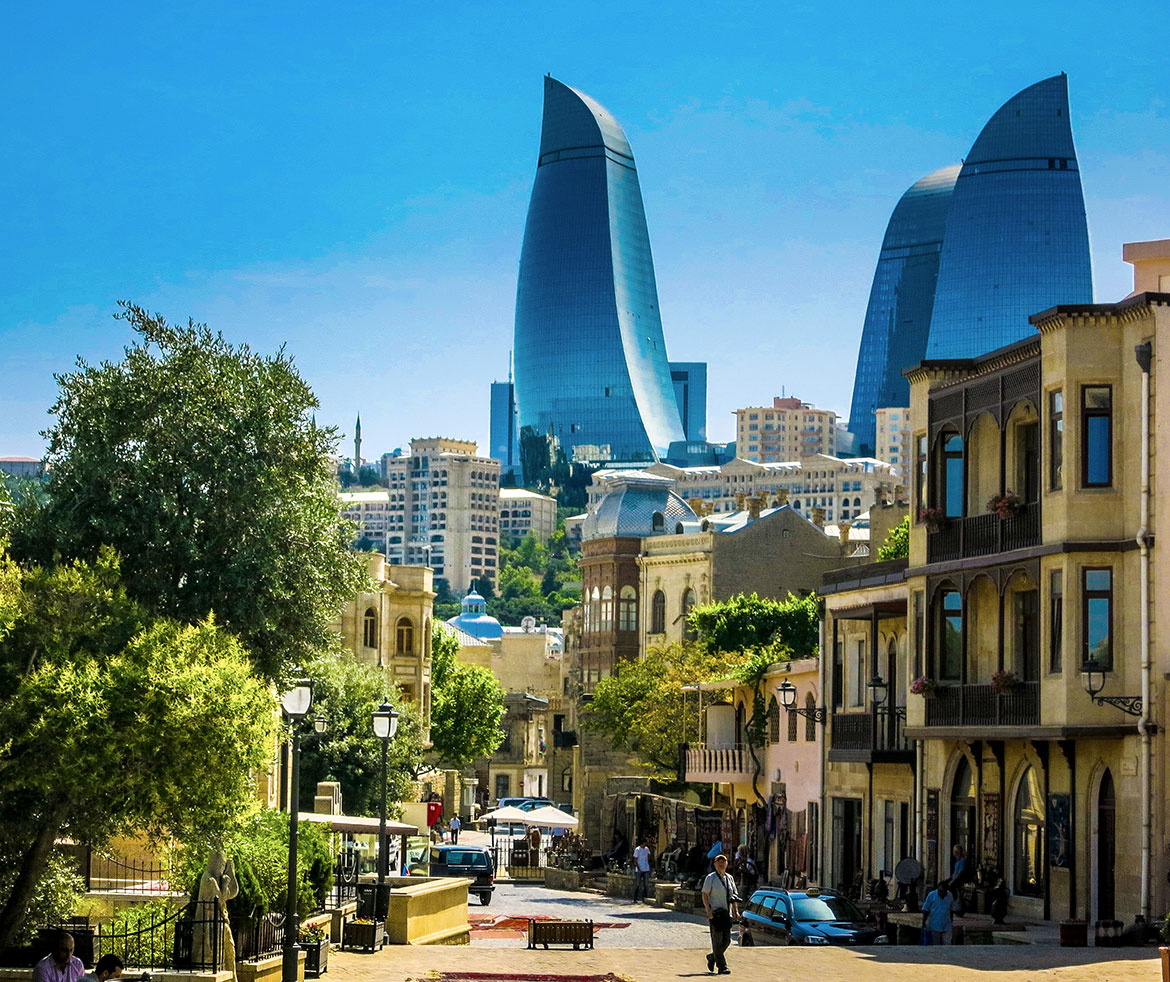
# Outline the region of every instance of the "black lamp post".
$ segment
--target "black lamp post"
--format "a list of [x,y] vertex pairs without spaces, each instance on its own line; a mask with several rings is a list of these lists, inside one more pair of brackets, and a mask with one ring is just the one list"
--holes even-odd
[[[395,735],[398,724],[399,714],[389,702],[384,702],[373,714],[373,726],[375,734],[381,741],[381,783],[379,837],[377,862],[378,882],[379,888],[384,884],[388,869],[388,851],[386,847],[386,823],[387,773],[388,744]],[[379,903],[381,896],[381,888],[379,890]]]
[[[297,913],[297,867],[299,788],[299,743],[298,724],[307,714],[312,702],[312,683],[299,668],[294,668],[292,687],[281,696],[282,707],[290,726],[290,787],[288,877],[282,963],[282,982],[298,982],[299,920]],[[319,716],[314,725],[316,732],[324,732],[325,718]]]

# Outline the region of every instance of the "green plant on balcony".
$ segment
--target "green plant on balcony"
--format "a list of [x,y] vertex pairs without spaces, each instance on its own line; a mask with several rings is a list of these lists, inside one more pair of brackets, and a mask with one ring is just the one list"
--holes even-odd
[[1007,694],[1013,691],[1021,684],[1021,680],[1017,673],[1013,671],[1004,669],[993,673],[990,680],[993,691],[999,694]]
[[926,526],[929,532],[938,532],[945,528],[948,520],[944,510],[939,507],[922,508],[918,514],[918,521]]
[[931,695],[937,690],[938,685],[937,681],[926,676],[919,676],[912,681],[910,687],[910,692],[913,694],[927,696]]
[[988,501],[987,505],[988,511],[997,515],[1002,521],[1014,516],[1022,506],[1023,502],[1020,496],[1012,491],[1008,490],[992,496]]

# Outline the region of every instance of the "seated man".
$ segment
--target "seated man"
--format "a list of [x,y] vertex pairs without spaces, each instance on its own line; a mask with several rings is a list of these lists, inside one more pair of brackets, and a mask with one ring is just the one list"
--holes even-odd
[[117,954],[109,953],[100,957],[95,966],[94,971],[83,976],[80,982],[108,982],[112,979],[120,978],[124,968],[123,960]]
[[32,982],[77,982],[85,973],[84,964],[73,954],[75,943],[72,935],[62,931],[55,940],[52,951],[38,962],[33,970]]

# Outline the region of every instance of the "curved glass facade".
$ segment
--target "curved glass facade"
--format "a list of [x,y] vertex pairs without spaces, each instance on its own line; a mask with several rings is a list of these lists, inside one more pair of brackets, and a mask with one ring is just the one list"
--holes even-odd
[[860,456],[872,456],[875,451],[875,409],[909,405],[909,385],[901,371],[923,359],[929,334],[943,238],[951,196],[960,167],[956,164],[931,173],[914,184],[902,196],[892,214],[885,233],[869,297],[857,365],[848,427],[856,438],[855,452]]
[[540,155],[526,222],[520,262],[515,319],[515,386],[520,426],[555,435],[570,459],[576,447],[585,458],[636,461],[664,456],[671,441],[684,439],[662,331],[648,232],[632,151],[620,126],[604,108],[584,94],[546,76]]
[[972,357],[1032,335],[1028,316],[1057,304],[1092,303],[1091,269],[1086,214],[1069,117],[1066,75],[1062,74],[1036,83],[1013,97],[986,124],[965,160],[957,179],[947,219],[926,358]]

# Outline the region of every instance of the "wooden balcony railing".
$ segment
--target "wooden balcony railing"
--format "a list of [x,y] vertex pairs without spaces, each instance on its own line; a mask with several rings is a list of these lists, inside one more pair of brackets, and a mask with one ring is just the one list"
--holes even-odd
[[1020,506],[1012,516],[1003,519],[993,513],[950,519],[940,531],[927,533],[927,562],[931,563],[990,555],[1041,544],[1040,506],[1036,502]]
[[941,686],[925,699],[926,726],[1034,726],[1040,723],[1040,682],[1023,682],[1007,692],[996,692],[990,684]]

